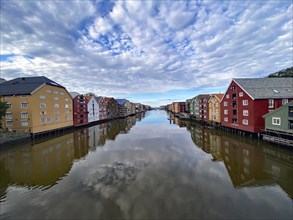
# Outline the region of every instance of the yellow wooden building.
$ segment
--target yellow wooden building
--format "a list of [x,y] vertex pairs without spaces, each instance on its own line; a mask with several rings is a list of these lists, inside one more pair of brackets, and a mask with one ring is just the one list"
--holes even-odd
[[34,134],[46,132],[73,126],[72,111],[72,99],[66,88],[55,82],[45,77],[41,76],[39,77],[23,77],[14,79],[0,84],[0,92],[1,100],[6,102],[9,107],[2,121],[2,126],[5,130],[14,131],[22,131]]
[[220,94],[211,94],[208,102],[208,106],[209,110],[208,109],[209,115],[209,121],[216,124],[218,123],[219,125],[221,122],[221,110],[220,103],[222,98],[224,94],[218,93]]

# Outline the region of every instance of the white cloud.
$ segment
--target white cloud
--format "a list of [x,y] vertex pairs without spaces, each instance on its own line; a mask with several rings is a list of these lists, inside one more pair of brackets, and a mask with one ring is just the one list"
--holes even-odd
[[[243,1],[206,2],[164,1],[115,1],[113,8],[107,13],[103,13],[90,1],[73,1],[70,6],[65,2],[47,1],[14,2],[4,1],[1,7],[1,54],[12,54],[16,55],[10,62],[1,62],[1,77],[9,79],[19,75],[43,75],[51,77],[71,90],[78,89],[78,92],[88,92],[89,89],[99,95],[126,94],[130,96],[134,93],[163,92],[175,89],[193,89],[205,87],[211,88],[216,86],[222,87],[233,77],[248,77],[268,74],[292,66],[292,44],[293,34],[292,3],[287,2]],[[34,59],[22,57],[30,54]]]

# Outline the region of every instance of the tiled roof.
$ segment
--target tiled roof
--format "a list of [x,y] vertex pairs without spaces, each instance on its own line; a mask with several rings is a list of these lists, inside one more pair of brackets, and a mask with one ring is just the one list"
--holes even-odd
[[222,101],[221,100],[224,95],[225,94],[220,93],[218,94],[212,94],[218,98],[218,100]]
[[79,95],[81,95],[79,93],[75,92],[69,92],[70,96],[73,98],[74,98]]
[[0,95],[21,95],[30,94],[43,84],[46,84],[58,87],[64,88],[64,87],[57,83],[43,76],[39,76],[41,77],[24,77],[18,78],[4,82],[0,84]]
[[237,79],[232,79],[254,99],[259,99],[280,98],[293,98],[293,78],[235,78]]

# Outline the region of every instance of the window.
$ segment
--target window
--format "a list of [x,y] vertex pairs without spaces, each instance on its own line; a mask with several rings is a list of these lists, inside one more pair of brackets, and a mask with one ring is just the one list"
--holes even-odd
[[40,121],[41,123],[45,123],[46,122],[46,118],[41,118]]
[[274,99],[269,99],[268,102],[268,107],[270,108],[274,108]]
[[71,116],[66,116],[66,120],[71,120]]
[[65,108],[69,108],[69,104],[65,104]]
[[51,90],[49,89],[47,89],[47,93],[51,93]]
[[227,93],[226,98],[229,98],[229,94],[228,95]]
[[68,98],[63,99],[66,101],[68,101]]
[[282,105],[284,105],[288,103],[288,99],[282,99]]
[[243,97],[243,92],[239,92],[239,97]]
[[59,100],[59,97],[54,97],[54,100]]
[[64,92],[62,91],[59,93],[62,95],[64,95]]
[[21,122],[21,126],[28,126],[28,121],[24,120],[26,121],[22,120]]
[[21,108],[27,108],[28,107],[28,103],[20,103]]
[[58,91],[54,91],[55,94],[58,94]]
[[59,121],[59,117],[57,115],[54,119],[54,121]]
[[237,115],[237,110],[233,110],[233,115]]
[[233,118],[232,121],[233,124],[237,124],[238,122],[239,121],[235,118]]
[[41,111],[40,114],[42,115],[46,115],[46,111]]
[[5,118],[8,119],[12,119],[12,113],[10,113],[6,112]]
[[12,126],[12,121],[6,121],[6,126]]
[[248,125],[248,120],[247,119],[243,119],[242,122],[243,125]]
[[243,110],[243,116],[248,116],[249,114],[248,110]]
[[228,117],[225,117],[224,120],[226,122],[228,122]]
[[28,112],[21,112],[21,118],[28,118]]
[[46,103],[40,103],[40,108],[46,108]]
[[48,116],[47,121],[48,123],[52,122],[52,118],[49,118]]
[[228,104],[226,100],[224,103],[224,106],[227,106]]
[[247,106],[248,104],[248,100],[243,100],[243,106]]
[[289,106],[288,109],[288,115],[289,117],[293,117],[293,106]]
[[235,90],[235,86],[232,86],[232,90],[234,91]]
[[40,99],[45,99],[47,97],[44,95],[40,95]]
[[54,114],[59,114],[59,110],[54,110]]
[[224,110],[224,114],[227,115],[228,115],[228,110]]
[[8,108],[12,108],[12,104],[10,103],[8,103],[6,104]]
[[26,98],[28,96],[26,95],[20,95],[21,98]]
[[54,104],[54,108],[59,108],[59,104]]
[[281,118],[279,117],[272,117],[272,124],[275,125],[281,125]]
[[5,96],[5,99],[11,99],[12,96]]

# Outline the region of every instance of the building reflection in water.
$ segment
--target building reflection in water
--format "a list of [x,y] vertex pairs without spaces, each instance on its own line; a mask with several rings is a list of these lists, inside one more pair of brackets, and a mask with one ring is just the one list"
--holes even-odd
[[4,196],[8,186],[13,185],[29,187],[34,187],[47,188],[52,186],[70,171],[74,161],[82,159],[87,155],[89,151],[94,151],[96,148],[105,144],[107,139],[114,140],[118,134],[127,133],[136,122],[136,119],[141,120],[141,116],[137,117],[134,116],[123,119],[115,120],[111,122],[101,124],[86,128],[79,129],[71,133],[56,137],[52,137],[48,140],[39,143],[33,144],[29,142],[21,144],[12,148],[2,148],[0,152],[0,171],[1,175],[0,182],[0,197]]
[[241,137],[217,130],[206,127],[202,127],[197,124],[184,121],[176,118],[172,121],[181,127],[186,126],[187,130],[191,133],[191,137],[195,145],[212,156],[212,161],[217,162],[223,162],[229,174],[231,181],[235,188],[246,187],[253,187],[278,184],[287,193],[290,198],[293,198],[293,155],[289,148],[280,147],[266,143],[260,140],[253,140],[245,137]]

